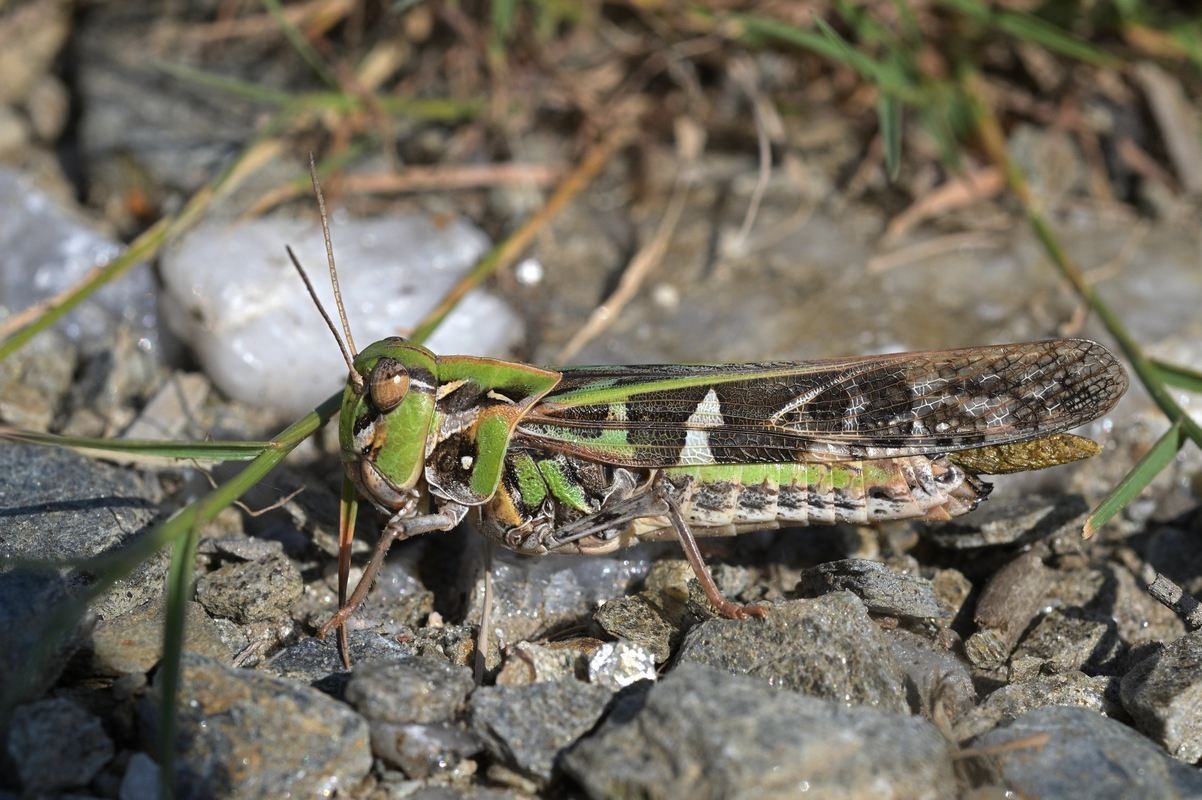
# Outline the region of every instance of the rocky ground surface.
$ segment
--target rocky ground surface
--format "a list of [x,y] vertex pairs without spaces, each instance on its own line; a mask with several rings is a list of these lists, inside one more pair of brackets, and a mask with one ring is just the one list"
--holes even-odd
[[[1080,538],[1085,515],[1162,433],[1167,423],[1136,385],[1113,412],[1084,431],[1105,445],[1090,462],[1002,479],[982,510],[942,527],[915,523],[770,531],[706,545],[717,581],[730,598],[769,605],[766,619],[717,619],[674,545],[643,545],[611,556],[526,558],[488,551],[469,527],[396,546],[351,630],[352,669],[314,631],[335,610],[339,460],[331,431],[316,436],[245,499],[259,514],[232,507],[199,531],[196,586],[187,616],[176,748],[177,797],[776,797],[935,798],[1000,796],[1109,798],[1202,796],[1202,637],[1145,592],[1149,564],[1194,594],[1202,590],[1202,457],[1188,446],[1146,493],[1089,543]],[[986,202],[939,222],[956,233],[914,231],[884,246],[890,217],[866,197],[832,197],[856,133],[834,113],[814,116],[799,147],[804,174],[758,183],[755,150],[707,153],[692,165],[680,223],[655,271],[606,331],[574,356],[577,363],[728,361],[803,358],[1041,338],[1065,332],[1107,339],[1058,279],[1014,209]],[[0,444],[0,797],[149,798],[158,796],[166,549],[136,564],[81,616],[56,615],[91,577],[70,563],[134,543],[238,466],[160,468],[29,445]],[[126,438],[265,439],[301,407],[287,385],[317,346],[339,364],[322,327],[272,292],[302,294],[280,252],[318,224],[307,203],[245,224],[239,217],[266,185],[240,190],[152,266],[143,265],[0,364],[0,421],[23,429]],[[116,253],[126,220],[107,203],[128,188],[129,170],[165,196],[203,181],[248,134],[254,117],[237,101],[217,112],[149,80],[124,55],[139,30],[98,10],[79,19],[52,2],[0,19],[0,62],[18,45],[24,70],[0,100],[0,254],[0,304],[10,313],[69,284],[97,259]],[[1087,201],[1088,166],[1058,131],[1018,128],[1009,145],[1031,172],[1066,244],[1149,351],[1182,364],[1202,364],[1202,240],[1191,199],[1153,192],[1145,209]],[[650,144],[637,195],[621,159],[552,223],[524,263],[479,296],[443,347],[551,363],[618,280],[634,246],[651,236],[677,179],[672,148]],[[344,235],[359,247],[342,270],[389,270],[401,252],[459,271],[483,249],[486,234],[447,211],[482,222],[524,215],[530,190],[497,188],[456,202],[444,198],[337,214],[335,249]],[[353,299],[352,316],[420,315],[451,283],[413,265],[392,296]],[[70,135],[95,193],[83,199],[49,153]],[[568,158],[568,144],[535,136],[514,145],[520,156]],[[364,511],[355,551],[357,577],[381,521]],[[486,650],[478,653],[487,563],[493,584]],[[415,220],[381,244],[375,229],[403,211]],[[79,62],[68,85],[53,65],[65,53]],[[285,350],[250,350],[238,338],[278,340]],[[742,230],[753,194],[759,211],[749,237]],[[303,376],[305,398],[333,390]],[[276,258],[261,270],[240,260]]]

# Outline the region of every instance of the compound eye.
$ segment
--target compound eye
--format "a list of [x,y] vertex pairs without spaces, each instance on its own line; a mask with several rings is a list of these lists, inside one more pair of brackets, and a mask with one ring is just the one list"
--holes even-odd
[[390,358],[381,358],[372,369],[368,384],[372,404],[382,413],[390,411],[399,405],[406,395],[410,380],[406,368],[399,362]]

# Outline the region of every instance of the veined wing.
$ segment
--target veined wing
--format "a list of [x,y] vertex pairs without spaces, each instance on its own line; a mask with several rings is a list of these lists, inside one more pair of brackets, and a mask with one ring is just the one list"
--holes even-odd
[[680,365],[578,368],[565,370],[559,386],[519,422],[514,441],[621,465],[647,468],[720,463],[781,463],[808,458],[834,461],[925,454],[1021,441],[1073,428],[1106,413],[1127,389],[1127,374],[1107,348],[1086,339],[1059,340],[817,361],[730,365]]

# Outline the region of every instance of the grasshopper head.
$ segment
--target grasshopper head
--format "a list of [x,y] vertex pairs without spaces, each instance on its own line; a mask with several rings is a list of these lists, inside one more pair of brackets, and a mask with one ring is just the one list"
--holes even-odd
[[434,416],[437,379],[437,362],[435,356],[423,347],[394,336],[374,343],[354,357],[353,368],[361,380],[348,380],[341,407],[339,431],[342,457],[347,473],[364,494],[381,507],[396,510],[412,503],[414,488],[423,474],[428,433]]

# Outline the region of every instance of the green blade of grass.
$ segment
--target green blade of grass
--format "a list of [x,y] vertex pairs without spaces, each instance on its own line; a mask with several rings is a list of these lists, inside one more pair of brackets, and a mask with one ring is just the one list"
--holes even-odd
[[333,71],[304,35],[291,20],[286,17],[278,0],[262,0],[263,4],[280,28],[290,45],[321,80],[328,86],[335,89],[340,89],[336,76]]
[[773,41],[801,47],[848,66],[873,82],[881,91],[895,96],[903,102],[921,105],[924,101],[923,94],[897,69],[881,63],[856,50],[819,17],[815,17],[815,23],[822,31],[818,33],[766,17],[746,14],[739,14],[721,18],[736,23],[740,38],[752,44]]
[[979,0],[940,0],[942,5],[956,10],[981,24],[1001,31],[1015,38],[1038,45],[1056,53],[1090,64],[1115,68],[1123,66],[1120,60],[1075,37],[1051,23],[1030,14],[1015,11],[997,10]]
[[159,667],[158,681],[160,690],[159,729],[159,744],[160,788],[163,797],[173,797],[175,782],[175,764],[178,712],[177,698],[180,684],[182,654],[186,633],[186,613],[192,590],[198,537],[198,525],[192,524],[185,536],[175,542],[168,573],[162,657]]
[[884,155],[887,175],[890,181],[895,181],[899,175],[901,159],[902,115],[902,107],[899,99],[887,94],[882,94],[879,101],[878,112],[880,127],[884,148]]
[[1149,360],[1165,383],[1191,392],[1202,393],[1202,371],[1153,358]]
[[1129,503],[1171,462],[1186,440],[1182,433],[1182,424],[1178,421],[1172,424],[1169,429],[1135,465],[1089,516],[1084,524],[1083,535],[1086,539],[1091,537]]
[[273,445],[266,441],[207,441],[195,442],[137,439],[109,439],[61,435],[21,430],[0,425],[0,439],[20,443],[59,447],[91,455],[122,454],[148,459],[179,460],[218,462],[251,460]]

